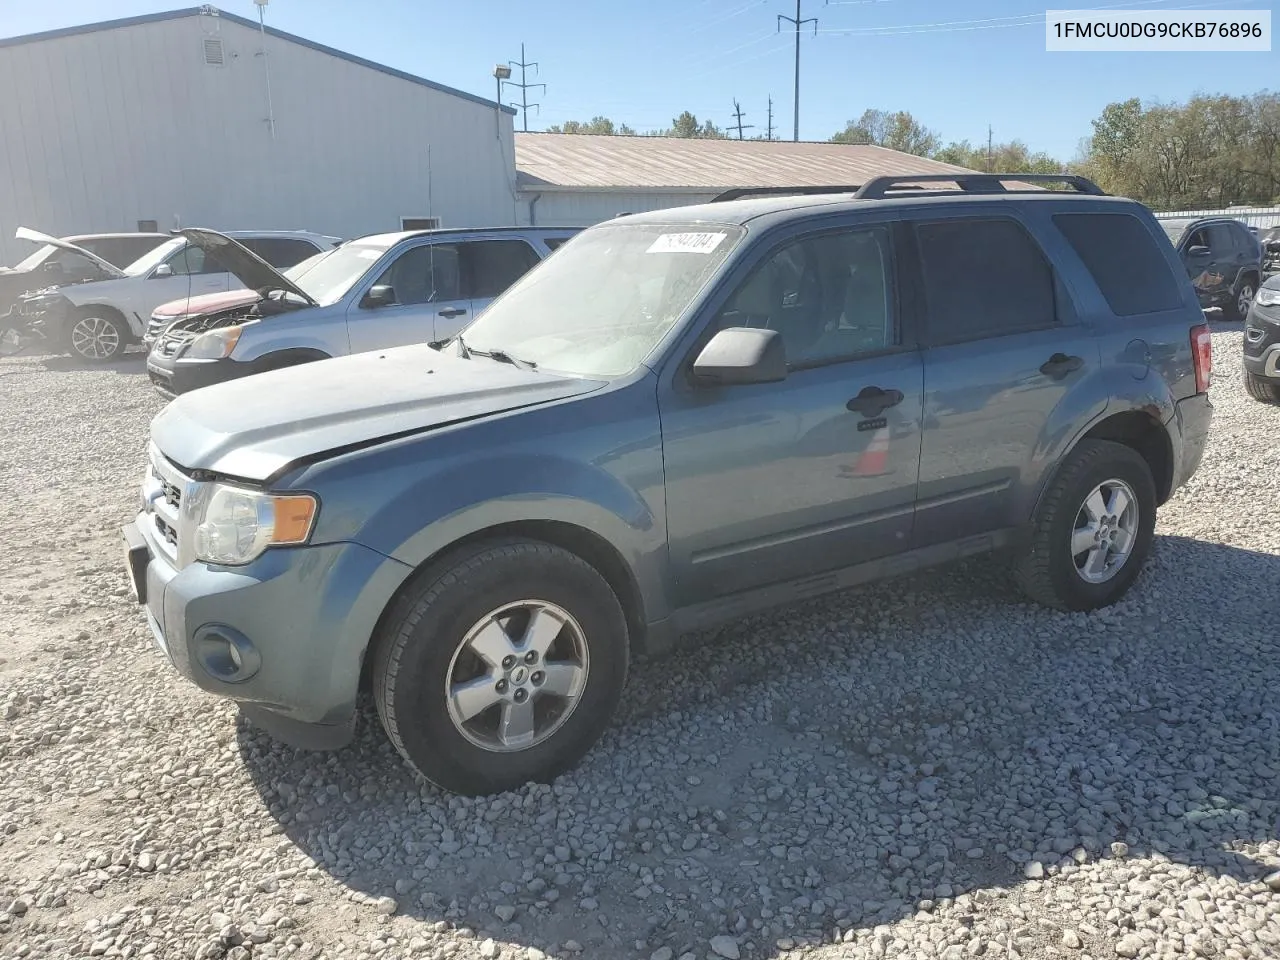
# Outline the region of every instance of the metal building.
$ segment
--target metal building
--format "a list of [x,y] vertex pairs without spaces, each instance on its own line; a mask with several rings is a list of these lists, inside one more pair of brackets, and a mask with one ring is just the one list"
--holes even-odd
[[517,222],[512,108],[377,64],[213,8],[204,6],[0,40],[0,257],[2,264],[30,252],[30,245],[13,239],[20,224],[57,235],[201,225],[221,229],[305,229],[345,237],[437,222],[445,226],[509,225]]
[[515,133],[517,180],[521,197],[521,223],[551,226],[589,225],[622,214],[704,202],[731,188],[859,185],[876,175],[972,172],[964,168],[877,146],[811,142],[537,133]]

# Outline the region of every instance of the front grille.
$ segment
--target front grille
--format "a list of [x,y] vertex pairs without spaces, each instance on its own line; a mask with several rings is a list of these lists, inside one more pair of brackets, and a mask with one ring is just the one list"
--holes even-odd
[[155,530],[157,545],[176,566],[179,561],[183,507],[192,486],[192,481],[153,447],[151,451],[150,466],[144,486],[144,508]]

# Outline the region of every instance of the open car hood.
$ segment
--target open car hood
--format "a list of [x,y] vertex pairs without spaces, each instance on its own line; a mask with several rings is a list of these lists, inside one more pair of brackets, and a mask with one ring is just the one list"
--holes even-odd
[[312,306],[318,306],[317,302],[264,260],[233,239],[215,231],[204,228],[186,228],[179,232],[191,243],[214,257],[231,271],[247,288],[263,293],[272,290],[279,290],[293,294]]
[[15,234],[15,238],[29,241],[39,244],[50,244],[65,250],[71,251],[83,256],[100,267],[111,277],[119,278],[127,276],[121,269],[99,257],[82,247],[64,240],[43,234],[26,227],[19,227]]

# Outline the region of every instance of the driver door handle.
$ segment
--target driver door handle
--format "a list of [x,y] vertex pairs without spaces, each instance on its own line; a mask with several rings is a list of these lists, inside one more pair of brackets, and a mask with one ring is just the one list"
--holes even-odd
[[438,315],[443,317],[450,318],[466,314],[466,309],[462,308],[446,308],[438,312]]
[[1056,353],[1039,368],[1042,373],[1054,379],[1061,379],[1070,373],[1080,369],[1083,365],[1083,359],[1077,356],[1069,356],[1062,353]]
[[847,409],[853,412],[859,412],[865,419],[870,419],[880,416],[885,410],[902,402],[904,396],[902,392],[897,390],[885,390],[876,386],[867,386],[862,389],[858,395],[848,401]]

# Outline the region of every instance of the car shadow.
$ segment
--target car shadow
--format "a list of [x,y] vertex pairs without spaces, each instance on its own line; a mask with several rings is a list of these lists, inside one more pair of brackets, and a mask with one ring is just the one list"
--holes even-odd
[[1173,536],[1159,536],[1144,575],[1121,603],[1095,615],[1055,613],[1026,603],[1011,585],[1002,564],[982,559],[809,602],[728,626],[709,642],[683,644],[673,655],[635,665],[619,716],[580,767],[555,781],[480,800],[449,796],[411,777],[365,705],[354,745],[331,755],[309,754],[279,745],[241,721],[238,748],[262,798],[290,841],[359,899],[393,897],[400,917],[461,927],[503,942],[555,951],[574,939],[590,957],[646,955],[660,947],[703,954],[711,936],[733,935],[745,957],[772,956],[788,946],[870,936],[873,928],[949,901],[971,906],[1104,858],[1150,857],[1250,883],[1270,871],[1251,851],[1280,834],[1280,645],[1258,612],[1258,596],[1280,582],[1280,556]]
[[145,365],[146,353],[142,351],[133,351],[111,360],[96,362],[87,362],[66,354],[58,354],[36,355],[40,369],[51,372],[90,372],[94,371],[111,372],[126,375],[146,375]]

